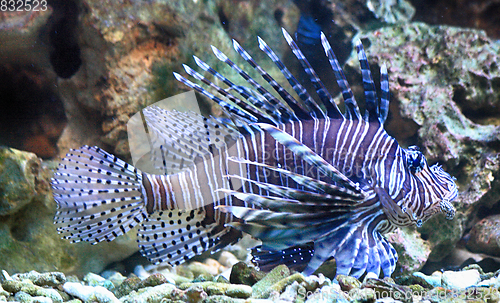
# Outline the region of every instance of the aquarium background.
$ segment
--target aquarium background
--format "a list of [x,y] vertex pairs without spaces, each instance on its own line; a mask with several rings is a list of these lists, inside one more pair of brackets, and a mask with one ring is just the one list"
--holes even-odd
[[[319,30],[324,32],[338,57],[358,100],[363,100],[361,76],[353,41],[360,38],[365,48],[377,84],[381,63],[388,64],[391,98],[391,107],[386,129],[403,146],[418,145],[430,163],[438,163],[456,179],[460,194],[453,204],[458,209],[454,220],[448,221],[441,215],[435,216],[421,227],[399,230],[387,236],[399,253],[398,266],[393,276],[399,284],[416,271],[429,275],[436,271],[457,270],[478,263],[481,275],[500,269],[500,32],[500,3],[496,1],[377,1],[373,0],[247,1],[184,0],[180,1],[150,0],[146,1],[44,0],[28,7],[21,1],[15,1],[15,12],[11,11],[11,1],[1,1],[0,22],[0,269],[12,275],[31,271],[56,272],[82,277],[91,272],[98,274],[111,269],[127,277],[141,264],[145,272],[154,271],[138,253],[135,235],[129,233],[112,242],[95,245],[84,243],[71,244],[59,238],[53,223],[56,206],[51,194],[50,179],[59,160],[69,149],[87,145],[97,145],[127,161],[131,161],[126,125],[130,118],[144,107],[188,90],[185,86],[175,80],[172,72],[183,72],[182,63],[193,65],[193,54],[234,80],[239,76],[211,54],[210,45],[214,45],[240,64],[244,65],[232,48],[231,39],[235,39],[272,75],[284,83],[273,63],[258,48],[257,35],[265,40],[307,87],[311,86],[281,34],[282,27],[291,33],[332,94],[339,92],[319,40]],[[199,257],[194,262],[168,271],[192,279],[201,275],[215,276],[229,270],[234,263],[248,259],[244,240],[239,246],[228,248],[227,252]],[[205,115],[222,116],[220,108],[208,99],[198,95],[200,110]],[[334,261],[322,268],[326,277],[333,277]],[[5,299],[18,292],[8,290]],[[254,272],[254,283],[261,278]]]

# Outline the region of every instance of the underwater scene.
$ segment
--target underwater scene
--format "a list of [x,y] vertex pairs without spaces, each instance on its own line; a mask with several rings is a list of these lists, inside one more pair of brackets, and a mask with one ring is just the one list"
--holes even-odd
[[500,5],[499,1],[403,0],[106,0],[0,0],[0,302],[190,302],[257,302],[500,302]]

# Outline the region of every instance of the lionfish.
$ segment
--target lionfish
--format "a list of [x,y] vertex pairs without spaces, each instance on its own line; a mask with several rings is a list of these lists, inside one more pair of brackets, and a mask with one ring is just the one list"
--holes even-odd
[[[387,66],[381,65],[381,99],[378,98],[365,53],[360,40],[356,45],[361,71],[366,102],[366,113],[362,115],[340,65],[325,36],[321,33],[321,42],[343,96],[346,111],[341,112],[330,94],[290,35],[283,29],[285,39],[310,79],[317,95],[315,100],[296,79],[269,46],[258,36],[259,48],[275,63],[300,99],[296,99],[275,80],[233,39],[234,49],[280,96],[273,95],[218,49],[212,46],[215,56],[230,66],[249,83],[248,87],[235,84],[195,56],[194,60],[199,67],[217,80],[213,82],[185,64],[186,73],[218,93],[219,97],[175,72],[176,79],[219,104],[227,118],[205,117],[192,112],[169,111],[153,106],[144,109],[143,114],[155,142],[154,159],[164,168],[181,170],[176,173],[150,174],[143,172],[99,148],[86,146],[70,151],[62,161],[52,181],[53,193],[59,207],[55,219],[60,234],[73,242],[87,241],[93,244],[106,240],[111,241],[138,225],[138,243],[141,253],[153,263],[167,262],[174,267],[205,251],[216,251],[239,240],[245,232],[263,243],[252,249],[253,262],[264,271],[282,263],[309,276],[323,263],[334,257],[336,261],[336,273],[358,277],[365,274],[390,276],[394,272],[397,260],[397,252],[382,235],[398,227],[414,225],[419,226],[433,214],[443,212],[451,220],[456,212],[451,202],[458,195],[454,179],[438,165],[429,166],[422,152],[416,147],[402,148],[384,129],[389,107],[389,84]],[[224,89],[215,83],[228,85]]]

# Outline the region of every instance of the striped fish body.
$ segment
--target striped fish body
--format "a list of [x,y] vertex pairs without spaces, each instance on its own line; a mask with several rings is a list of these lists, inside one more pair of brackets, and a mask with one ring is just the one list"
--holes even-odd
[[381,234],[400,226],[419,225],[436,212],[444,212],[450,220],[455,212],[450,202],[457,196],[457,189],[451,177],[438,166],[428,166],[421,152],[415,147],[404,149],[384,131],[383,125],[387,116],[389,92],[387,70],[383,65],[381,72],[381,98],[377,99],[367,60],[360,42],[357,46],[366,98],[366,114],[362,116],[347,82],[326,38],[322,35],[322,43],[346,102],[346,112],[342,114],[290,36],[283,30],[288,43],[310,77],[320,101],[316,102],[289,72],[272,50],[259,38],[260,47],[276,64],[301,100],[296,100],[285,90],[234,41],[235,50],[276,90],[281,100],[274,96],[214,47],[215,56],[235,69],[253,88],[237,86],[195,56],[196,65],[229,87],[223,89],[189,67],[184,66],[187,73],[221,95],[217,97],[201,86],[176,73],[178,80],[218,103],[230,119],[206,118],[194,113],[168,112],[152,105],[143,111],[153,146],[151,162],[166,173],[154,175],[143,172],[98,148],[85,146],[69,153],[62,161],[52,181],[54,197],[60,207],[54,221],[65,239],[95,243],[105,240],[110,241],[138,225],[138,240],[141,253],[153,262],[166,262],[177,265],[204,251],[215,251],[240,239],[245,232],[262,241],[262,245],[253,249],[254,263],[266,271],[281,262],[308,275],[312,273],[327,259],[336,258],[338,274],[348,274],[358,277],[365,273],[391,275],[395,268],[397,253]]

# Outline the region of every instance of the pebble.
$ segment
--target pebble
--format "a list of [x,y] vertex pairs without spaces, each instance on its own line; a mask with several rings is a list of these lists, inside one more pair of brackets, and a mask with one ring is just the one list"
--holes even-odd
[[134,269],[134,274],[141,279],[143,279],[147,278],[150,274],[142,265],[136,265]]
[[90,286],[102,286],[109,290],[113,290],[114,286],[112,282],[106,279],[99,275],[93,273],[89,273],[83,277],[83,281],[88,282],[86,283]]
[[139,277],[132,275],[132,276],[124,280],[122,284],[121,284],[113,290],[113,292],[116,296],[116,297],[120,298],[127,295],[131,292],[138,289],[139,288],[138,286],[140,282],[141,284],[141,280]]
[[413,276],[421,278],[434,287],[441,287],[442,285],[442,273],[438,271],[436,271],[436,272],[429,276],[424,274],[420,272],[417,272],[413,273]]
[[47,286],[54,287],[58,285],[66,283],[66,278],[64,274],[59,272],[53,272],[39,273],[36,271],[31,271],[27,273],[16,274],[12,276],[12,279],[20,280],[27,279],[32,281],[34,285],[43,286]]
[[493,277],[486,280],[484,280],[475,285],[475,286],[482,287],[490,287],[490,286],[495,288],[499,288],[500,286],[500,282],[499,277]]
[[266,272],[258,271],[255,267],[251,266],[244,262],[238,262],[232,267],[231,272],[229,279],[230,283],[237,284],[244,284],[252,286],[266,276]]
[[305,282],[301,284],[309,291],[311,291],[331,284],[331,280],[330,279],[325,277],[321,272],[317,276],[313,275],[305,277]]
[[58,303],[63,301],[62,297],[57,291],[53,289],[45,288],[35,285],[34,285],[32,281],[27,279],[20,280],[22,281],[16,280],[10,280],[4,281],[2,285],[3,289],[11,293],[15,293],[22,292],[26,293],[30,296],[37,297],[41,296],[49,298],[54,302]]
[[71,295],[80,299],[86,302],[88,301],[92,302],[94,301],[98,303],[119,303],[120,301],[116,298],[114,294],[107,289],[101,286],[88,286],[75,282],[66,282],[63,286],[64,291]]
[[269,290],[272,285],[289,276],[290,272],[287,266],[283,265],[279,265],[272,270],[263,278],[252,286],[252,296],[256,298],[265,298],[265,294],[269,295]]
[[446,289],[463,289],[475,285],[481,281],[479,271],[476,269],[470,269],[472,270],[456,271],[447,271],[443,272],[442,277],[442,287]]
[[214,282],[192,282],[184,283],[179,285],[179,289],[184,290],[197,286],[201,286],[204,291],[209,295],[223,295],[236,298],[249,298],[252,294],[252,289],[250,286],[238,284],[233,284]]
[[[83,278],[89,285],[85,285],[73,276],[66,277],[61,273],[45,273],[31,272],[10,276],[4,272],[4,279],[0,287],[0,301],[13,301],[21,303],[80,303],[84,302],[107,303],[149,303],[172,302],[207,303],[268,303],[272,302],[287,303],[293,302],[310,303],[334,302],[338,303],[357,302],[388,303],[410,302],[431,303],[443,302],[454,292],[460,295],[475,294],[483,299],[487,295],[492,298],[492,290],[496,297],[488,302],[500,303],[500,294],[496,291],[500,285],[500,278],[497,273],[484,274],[480,268],[465,268],[461,271],[436,272],[429,276],[419,272],[409,275],[409,279],[403,279],[397,284],[391,278],[377,279],[367,279],[362,283],[351,277],[339,275],[333,282],[322,274],[305,277],[299,273],[291,274],[287,266],[281,265],[266,274],[252,269],[253,280],[250,285],[230,283],[221,276],[206,275],[206,281],[199,280],[202,275],[193,280],[175,274],[164,268],[162,273],[150,273],[143,280],[133,274],[127,278],[115,271],[104,272],[100,275],[89,273]],[[246,270],[251,269],[238,264],[232,268],[240,278],[240,269]],[[408,297],[403,296],[409,292],[426,294],[424,296]],[[265,274],[259,282],[254,283],[257,274]],[[113,293],[101,285],[112,285]],[[383,298],[379,295],[385,292],[393,295]]]
[[201,285],[194,285],[186,289],[186,295],[189,302],[199,302],[207,298],[209,296],[208,295],[205,291]]
[[115,287],[117,287],[122,284],[126,277],[125,277],[119,272],[109,270],[102,273],[101,274],[102,277],[110,281],[114,286]]
[[166,283],[168,283],[168,281],[163,275],[159,273],[154,273],[156,274],[153,274],[143,280],[138,284],[138,288],[151,287],[157,286]]
[[339,291],[337,287],[332,284],[333,285],[325,286],[323,287],[311,294],[311,295],[307,296],[307,301],[306,299],[305,303],[317,303],[330,302],[343,303],[347,303],[349,302],[346,297],[345,297],[343,292]]
[[361,286],[361,282],[357,279],[353,277],[344,275],[338,275],[336,278],[342,291],[348,292],[353,289],[356,288],[360,288]]
[[280,301],[287,302],[289,302],[304,301],[307,291],[305,287],[301,285],[296,281],[294,281],[294,282],[286,287],[279,297]]
[[402,301],[393,299],[393,298],[388,297],[386,298],[381,298],[376,300],[375,303],[402,303]]
[[21,303],[52,303],[55,302],[51,299],[47,297],[39,296],[34,296],[34,297],[25,292],[21,291],[17,293],[16,293],[14,297],[15,300]]
[[153,287],[148,287],[132,292],[128,295],[122,298],[117,302],[128,303],[153,303],[168,302],[167,299],[174,300],[179,300],[186,299],[185,294],[181,291],[171,284],[166,283]]
[[239,261],[235,255],[230,252],[226,251],[223,251],[220,256],[218,260],[218,261],[222,266],[230,268],[235,264],[239,262]]

